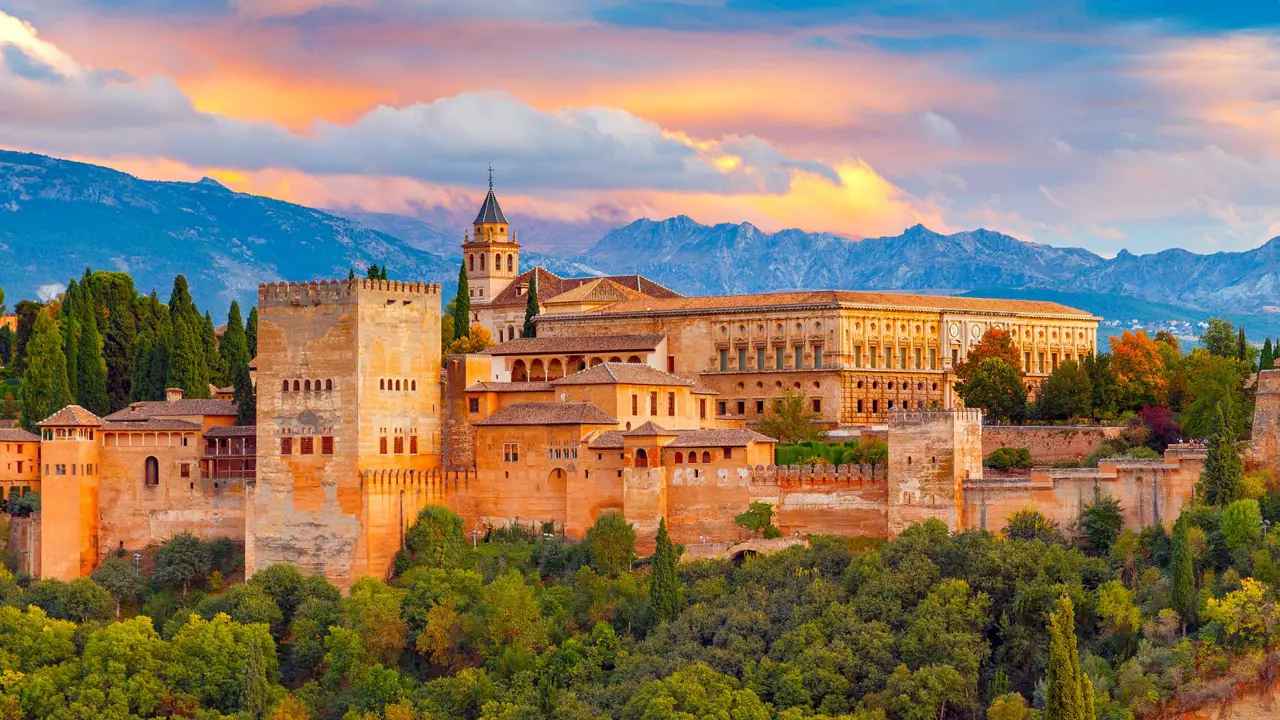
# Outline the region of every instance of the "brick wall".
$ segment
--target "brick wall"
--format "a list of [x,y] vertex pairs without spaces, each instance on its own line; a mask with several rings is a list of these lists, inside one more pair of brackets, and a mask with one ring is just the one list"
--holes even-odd
[[1092,453],[1105,439],[1119,438],[1124,428],[1119,426],[988,426],[982,428],[982,451],[984,456],[1000,448],[1027,448],[1038,466],[1066,460],[1080,460]]

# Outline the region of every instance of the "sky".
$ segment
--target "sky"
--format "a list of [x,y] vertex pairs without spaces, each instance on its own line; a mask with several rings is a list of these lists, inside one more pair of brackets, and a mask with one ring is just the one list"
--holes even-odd
[[1182,247],[1198,252],[1244,251],[1280,234],[1280,4],[1274,0],[1137,0],[866,0],[0,0],[0,146],[103,164],[149,179],[193,181],[208,175],[233,188],[310,205],[406,213],[434,207],[475,208],[486,187],[489,163],[505,210],[572,223],[687,214],[702,222],[751,222],[768,231],[794,227],[856,238],[893,235],[918,222],[943,233],[986,227],[1039,243],[1085,247],[1104,255]]

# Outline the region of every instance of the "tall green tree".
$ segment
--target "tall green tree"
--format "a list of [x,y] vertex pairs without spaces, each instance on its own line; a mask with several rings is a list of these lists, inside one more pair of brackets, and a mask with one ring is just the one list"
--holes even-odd
[[585,543],[591,553],[591,564],[599,573],[610,576],[616,576],[629,568],[634,556],[636,534],[633,526],[617,511],[607,511],[600,516],[586,534]]
[[256,391],[249,370],[248,364],[242,364],[237,366],[233,380],[234,394],[234,399],[236,403],[237,415],[236,424],[243,426],[256,425]]
[[258,330],[258,311],[256,306],[250,310],[246,324],[246,343],[250,358],[250,360],[257,356]]
[[1226,415],[1223,405],[1219,404],[1216,409],[1213,431],[1207,442],[1208,452],[1196,489],[1197,496],[1201,502],[1213,506],[1225,506],[1242,497],[1245,489],[1243,477],[1243,463],[1232,426]]
[[527,292],[527,300],[524,324],[521,333],[521,337],[531,338],[536,337],[536,324],[534,318],[540,313],[538,293],[537,278],[538,275],[536,271],[531,274]]
[[773,438],[782,443],[795,443],[820,439],[824,433],[818,425],[821,416],[809,407],[802,392],[796,391],[784,390],[783,397],[774,399],[758,426],[760,432]]
[[1242,327],[1238,329],[1237,346],[1237,359],[1242,362],[1245,362],[1249,360],[1249,346],[1246,337],[1245,329]]
[[1040,418],[1050,420],[1089,416],[1092,411],[1093,388],[1091,379],[1085,367],[1073,360],[1067,360],[1060,363],[1040,386],[1036,403],[1037,412]]
[[13,331],[8,325],[0,326],[0,366],[8,366],[12,361],[15,338]]
[[229,376],[233,383],[240,367],[247,369],[252,357],[249,352],[246,334],[240,308],[237,301],[233,300],[229,310],[226,328],[218,344],[219,353]]
[[1171,560],[1171,603],[1174,611],[1178,613],[1181,619],[1181,624],[1184,634],[1189,624],[1194,624],[1197,618],[1199,599],[1197,590],[1190,537],[1190,521],[1181,517],[1175,524],[1172,541]]
[[470,328],[470,301],[468,280],[465,263],[460,264],[458,289],[453,304],[453,334],[452,341],[469,336]]
[[1064,593],[1058,600],[1050,617],[1050,635],[1049,662],[1046,685],[1044,720],[1095,720],[1087,715],[1083,693],[1088,681],[1081,669],[1075,630],[1074,608],[1069,597]]
[[12,360],[14,371],[20,373],[26,370],[26,347],[34,330],[34,326],[37,316],[44,306],[40,303],[23,299],[15,305],[15,312],[17,319]]
[[229,371],[219,350],[219,340],[210,313],[206,310],[201,325],[201,339],[205,354],[205,361],[209,382],[220,388],[226,386],[230,381]]
[[676,569],[678,559],[676,550],[669,537],[664,518],[661,518],[656,539],[656,544],[651,564],[650,606],[655,618],[660,621],[668,621],[673,619],[680,613],[680,585]]
[[98,331],[102,340],[102,353],[106,367],[108,404],[112,411],[121,409],[130,402],[135,371],[139,330],[138,307],[140,300],[131,276],[125,272],[88,271],[81,285],[90,289],[88,294],[93,298]]
[[464,522],[462,518],[445,507],[438,505],[429,505],[420,511],[416,519],[405,533],[405,546],[415,563],[428,567],[446,569],[457,568],[462,565],[466,551],[466,540],[464,534]]
[[78,398],[78,384],[79,320],[78,316],[79,286],[75,280],[71,280],[62,297],[61,312],[59,319],[60,328],[62,332],[64,357],[67,367],[68,387],[72,398]]
[[994,419],[1009,422],[1019,422],[1026,417],[1027,391],[1016,369],[1000,357],[989,357],[972,369],[966,379],[957,384],[956,388],[966,407],[983,409]]
[[179,316],[173,318],[170,335],[167,386],[181,388],[187,398],[207,398],[209,382],[207,359],[201,334],[202,320]]
[[82,284],[76,308],[77,321],[79,326],[76,361],[76,396],[79,405],[100,416],[108,414],[111,410],[107,384],[107,367],[103,352],[103,346],[97,323],[97,313],[95,309],[95,303],[86,286]]
[[1259,367],[1260,370],[1267,370],[1274,369],[1275,354],[1271,339],[1268,336],[1264,341],[1260,356]]
[[1211,353],[1223,357],[1238,357],[1239,351],[1236,329],[1230,321],[1222,318],[1211,318],[1200,338],[1201,346]]
[[50,312],[44,311],[37,314],[30,340],[27,345],[27,365],[23,378],[19,401],[21,407],[23,426],[34,433],[37,423],[72,402],[67,376],[67,368],[61,333]]

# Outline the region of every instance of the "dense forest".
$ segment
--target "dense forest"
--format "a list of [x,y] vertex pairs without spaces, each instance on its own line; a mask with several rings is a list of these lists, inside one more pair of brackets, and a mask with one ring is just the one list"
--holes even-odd
[[1058,528],[1034,511],[1021,511],[998,533],[973,530],[952,534],[937,520],[914,526],[890,541],[822,537],[767,557],[681,563],[663,528],[650,558],[635,558],[635,531],[617,514],[605,514],[581,543],[569,543],[536,527],[508,527],[468,540],[461,519],[440,507],[427,507],[410,527],[391,580],[360,579],[345,596],[323,579],[279,564],[237,583],[242,561],[232,544],[179,536],[152,552],[107,560],[92,576],[69,583],[0,576],[0,718],[150,717],[397,720],[621,718],[627,720],[851,718],[865,720],[1140,718],[1229,698],[1237,685],[1275,677],[1280,661],[1278,542],[1266,530],[1276,518],[1280,488],[1268,483],[1261,496],[1190,507],[1168,533],[1158,526],[1137,534],[1121,529],[1120,508],[1105,496],[1088,505],[1075,528]]

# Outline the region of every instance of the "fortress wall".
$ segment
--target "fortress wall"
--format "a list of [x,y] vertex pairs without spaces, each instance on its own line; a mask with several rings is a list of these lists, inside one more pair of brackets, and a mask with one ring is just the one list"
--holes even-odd
[[993,426],[989,425],[982,428],[982,452],[984,456],[1000,448],[1028,448],[1036,464],[1050,464],[1061,461],[1082,459],[1092,453],[1106,439],[1118,438],[1123,430],[1121,426]]

